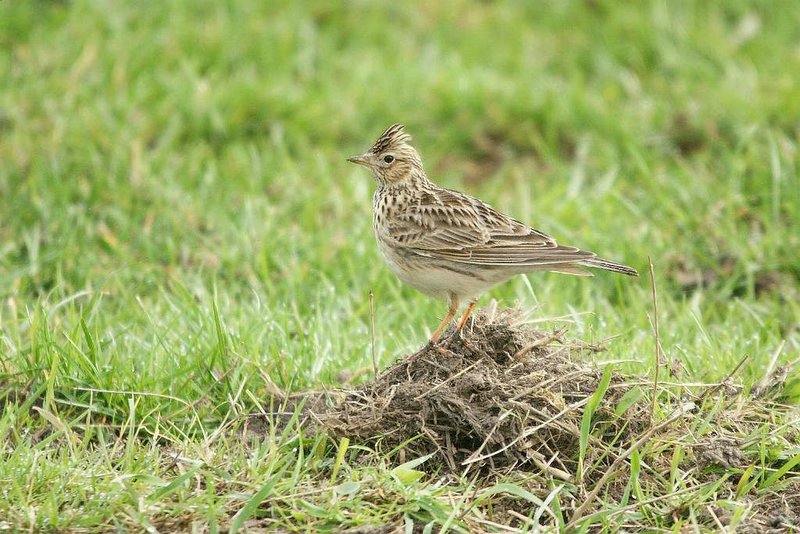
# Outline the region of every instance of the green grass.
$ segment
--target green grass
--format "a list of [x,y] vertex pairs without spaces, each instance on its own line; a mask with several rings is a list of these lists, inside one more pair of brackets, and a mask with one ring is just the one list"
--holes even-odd
[[[239,439],[244,414],[259,411],[272,394],[340,384],[344,373],[363,379],[371,368],[369,291],[375,291],[375,347],[382,366],[423,343],[445,307],[399,284],[379,260],[370,225],[371,177],[343,160],[369,146],[384,127],[399,120],[413,135],[431,176],[445,186],[466,190],[567,243],[587,248],[646,272],[648,255],[655,262],[661,339],[667,359],[686,368],[686,381],[719,381],[749,354],[736,378],[749,387],[761,379],[777,349],[779,365],[800,358],[800,126],[800,36],[800,6],[794,2],[641,2],[623,6],[611,1],[530,3],[449,2],[433,5],[308,2],[166,2],[0,1],[0,473],[0,525],[23,530],[226,529],[237,515],[248,528],[316,529],[386,524],[491,529],[491,504],[508,493],[492,493],[473,480],[438,479],[433,473],[407,483],[392,474],[396,458],[375,453],[367,463],[356,461],[359,444],[350,445],[333,480],[339,444],[291,425],[277,426],[260,439]],[[653,361],[652,306],[648,277],[632,280],[601,273],[589,281],[550,273],[519,278],[491,292],[507,307],[517,302],[548,325],[557,317],[571,322],[570,336],[592,341],[618,335],[602,358],[632,360],[621,368],[646,374]],[[717,495],[707,495],[680,519],[687,524]],[[568,522],[547,506],[540,516],[551,525]],[[611,532],[627,520],[623,512],[602,520]],[[798,381],[788,380],[784,398],[800,400]],[[701,273],[706,284],[690,287]]]

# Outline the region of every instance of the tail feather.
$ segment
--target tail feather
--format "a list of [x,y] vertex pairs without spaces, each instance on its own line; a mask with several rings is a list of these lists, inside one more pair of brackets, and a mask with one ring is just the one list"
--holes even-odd
[[620,273],[630,276],[638,276],[638,272],[633,268],[601,258],[595,257],[580,262],[579,264],[588,267],[597,268]]
[[547,271],[578,276],[590,277],[594,276],[592,272],[586,270],[581,268],[579,264],[573,264],[558,264],[547,267]]

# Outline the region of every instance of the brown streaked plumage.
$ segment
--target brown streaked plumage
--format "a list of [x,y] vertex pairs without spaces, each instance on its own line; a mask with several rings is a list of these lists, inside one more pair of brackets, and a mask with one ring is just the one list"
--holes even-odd
[[461,302],[470,302],[457,325],[457,332],[463,328],[480,294],[518,274],[534,271],[552,271],[575,275],[592,276],[585,268],[596,268],[637,276],[633,268],[597,257],[594,253],[569,246],[558,245],[554,239],[496,210],[487,204],[466,194],[440,187],[427,178],[419,155],[410,144],[411,136],[403,131],[403,125],[394,124],[385,131],[365,154],[347,159],[351,162],[370,168],[379,185],[373,197],[373,225],[379,248],[389,267],[400,279],[424,293],[449,302],[448,314],[430,338],[434,344],[457,312]]

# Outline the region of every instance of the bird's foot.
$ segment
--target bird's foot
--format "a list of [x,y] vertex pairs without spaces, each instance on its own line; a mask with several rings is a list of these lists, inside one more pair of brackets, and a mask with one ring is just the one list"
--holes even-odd
[[433,344],[433,348],[434,347],[441,350],[448,349],[453,342],[461,341],[462,343],[466,341],[460,329],[454,329],[453,331],[445,336],[442,336],[438,341]]
[[418,354],[434,350],[446,349],[453,335],[447,335],[445,336],[441,336],[437,339],[432,338],[427,342],[423,348],[418,351]]

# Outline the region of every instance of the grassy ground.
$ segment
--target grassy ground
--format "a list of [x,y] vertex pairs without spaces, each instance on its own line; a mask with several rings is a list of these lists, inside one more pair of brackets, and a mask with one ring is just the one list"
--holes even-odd
[[[407,124],[434,180],[475,194],[560,239],[647,271],[647,256],[654,260],[659,295],[660,340],[668,360],[689,381],[719,381],[749,356],[732,378],[750,389],[772,365],[797,360],[800,349],[800,208],[799,149],[800,5],[794,2],[606,2],[386,4],[310,2],[159,2],[0,2],[0,493],[0,527],[41,530],[224,529],[239,523],[254,528],[316,529],[384,525],[493,529],[491,506],[516,497],[503,479],[482,487],[474,480],[397,476],[391,456],[346,451],[342,443],[287,425],[272,425],[260,439],[239,439],[245,414],[259,411],[275,394],[365,380],[371,372],[369,291],[375,294],[375,350],[382,366],[423,344],[445,307],[399,284],[380,262],[369,224],[372,179],[343,159],[364,149],[393,121]],[[600,359],[627,360],[616,369],[647,374],[653,360],[651,283],[601,273],[591,280],[548,274],[521,277],[491,292],[506,307],[518,302],[546,327],[570,323],[569,336],[592,342],[618,335]],[[677,519],[647,518],[652,528],[715,528],[694,513],[731,496],[705,492]],[[621,529],[640,509],[587,518],[582,527]],[[780,395],[786,402],[800,400],[800,383],[790,377]],[[765,493],[785,482],[763,473]],[[777,451],[788,463],[800,453],[790,448]]]

